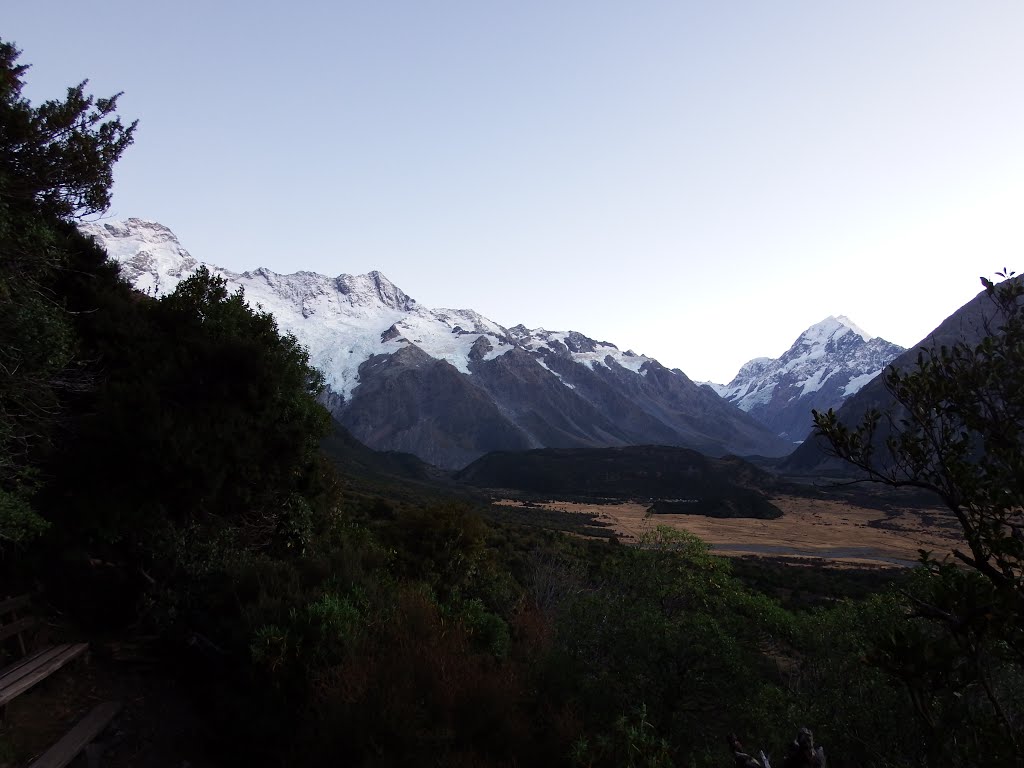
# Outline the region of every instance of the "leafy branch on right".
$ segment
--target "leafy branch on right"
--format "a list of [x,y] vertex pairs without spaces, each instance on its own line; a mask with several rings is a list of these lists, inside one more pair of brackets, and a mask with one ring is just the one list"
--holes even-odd
[[963,543],[940,560],[921,550],[921,568],[911,588],[905,590],[906,621],[890,628],[874,659],[906,685],[915,709],[932,737],[923,749],[937,764],[994,759],[991,764],[1020,764],[1024,750],[1024,281],[1003,269],[998,282],[981,278],[991,307],[979,342],[920,349],[916,364],[906,371],[891,367],[884,376],[893,404],[885,411],[870,409],[855,427],[843,423],[834,411],[813,412],[816,434],[827,442],[830,452],[863,471],[865,479],[896,487],[913,487],[933,492],[958,520]]

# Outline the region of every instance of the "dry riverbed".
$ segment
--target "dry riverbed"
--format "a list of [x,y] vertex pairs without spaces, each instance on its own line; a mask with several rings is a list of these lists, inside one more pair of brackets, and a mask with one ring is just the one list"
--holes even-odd
[[[771,500],[784,514],[776,520],[713,518],[695,515],[645,514],[649,504],[632,502],[614,503],[576,503],[549,501],[529,505],[562,512],[593,515],[613,529],[621,539],[631,543],[660,524],[693,533],[709,543],[717,553],[725,555],[753,555],[809,558],[851,565],[912,565],[917,561],[919,548],[934,551],[937,556],[953,549],[959,541],[959,530],[955,518],[946,510],[903,509],[889,512],[855,506],[843,501],[815,500],[791,496],[779,496]],[[523,502],[505,499],[494,503],[507,506],[528,506]]]

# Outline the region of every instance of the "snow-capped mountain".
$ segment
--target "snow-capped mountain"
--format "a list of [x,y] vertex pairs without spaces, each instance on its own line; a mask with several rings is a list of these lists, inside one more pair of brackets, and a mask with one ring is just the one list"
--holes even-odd
[[[891,366],[904,372],[916,369],[920,351],[950,347],[962,341],[973,347],[992,332],[993,327],[998,327],[998,310],[984,289],[953,313],[923,339],[891,361]],[[886,439],[890,436],[893,424],[898,424],[908,414],[888,390],[882,378],[875,378],[850,397],[837,410],[840,422],[852,428],[860,424],[869,410],[890,414],[880,420],[875,437],[876,458],[882,467],[892,460],[885,446]],[[841,475],[851,473],[859,478],[864,475],[845,462],[831,455],[822,439],[814,438],[805,441],[780,465],[786,473]],[[1019,275],[1015,280],[1023,280]]]
[[[472,310],[424,308],[378,272],[330,277],[305,271],[284,275],[262,268],[237,274],[206,263],[207,268],[244,290],[247,301],[273,314],[282,330],[292,333],[309,349],[311,361],[324,373],[329,389],[324,401],[343,425],[372,449],[409,451],[441,467],[461,467],[487,451],[551,447],[583,447],[657,443],[691,447],[716,456],[727,453],[781,455],[788,447],[760,424],[690,380],[680,371],[663,368],[656,360],[571,331],[503,327]],[[81,229],[96,239],[121,266],[122,273],[138,289],[155,296],[167,293],[200,266],[166,227],[153,222],[129,219],[86,224]]]
[[789,441],[799,442],[806,438],[812,429],[811,409],[825,410],[839,407],[845,399],[854,394],[883,371],[904,349],[883,339],[868,334],[843,315],[829,317],[805,330],[779,359],[757,358],[746,362],[728,385],[710,384],[723,398],[733,403]]

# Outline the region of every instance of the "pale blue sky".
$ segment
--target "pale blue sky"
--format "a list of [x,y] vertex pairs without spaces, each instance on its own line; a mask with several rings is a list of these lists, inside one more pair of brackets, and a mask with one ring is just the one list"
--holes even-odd
[[1024,2],[534,2],[527,1],[177,2],[35,0],[4,9],[0,35],[23,49],[32,101],[54,96],[85,77],[98,96],[122,90],[121,114],[141,120],[137,140],[119,165],[111,216],[153,218],[171,227],[195,257],[236,270],[266,266],[281,272],[307,269],[333,275],[378,269],[427,307],[471,307],[501,324],[575,330],[650,355],[698,380],[728,381],[749,357],[781,354],[804,328],[831,314],[846,314],[864,329],[910,346],[979,289],[977,276],[1024,263]]

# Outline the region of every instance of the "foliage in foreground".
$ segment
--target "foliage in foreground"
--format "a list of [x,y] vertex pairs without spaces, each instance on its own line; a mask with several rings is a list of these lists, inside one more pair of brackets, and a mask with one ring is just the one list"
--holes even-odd
[[[354,765],[436,764],[441,765],[720,765],[725,754],[723,736],[734,728],[775,755],[783,752],[781,740],[801,722],[822,723],[816,732],[840,765],[912,764],[913,754],[903,740],[914,733],[898,723],[910,715],[910,700],[878,669],[862,663],[872,641],[869,628],[891,623],[899,608],[890,598],[797,616],[741,586],[699,540],[661,528],[639,548],[579,542],[526,529],[487,529],[470,510],[447,507],[399,509],[382,518],[378,504],[366,504],[338,519],[326,547],[297,559],[245,556],[226,568],[202,629],[224,653],[209,662],[235,667],[234,682],[209,704],[225,743],[237,757],[240,743],[260,746],[245,759],[265,765],[271,753],[290,763],[343,759]],[[448,552],[453,566],[438,571],[432,552]]]
[[978,343],[920,350],[916,366],[908,372],[890,368],[885,383],[896,405],[886,414],[871,410],[855,428],[841,423],[833,411],[814,415],[817,429],[838,455],[863,470],[867,478],[896,487],[909,486],[933,491],[956,516],[963,534],[963,546],[941,560],[922,552],[922,570],[915,586],[904,594],[909,620],[896,624],[879,658],[906,686],[926,734],[926,751],[931,760],[1009,765],[1024,758],[1024,282],[1005,271],[999,284],[981,278],[991,309],[983,338]]

